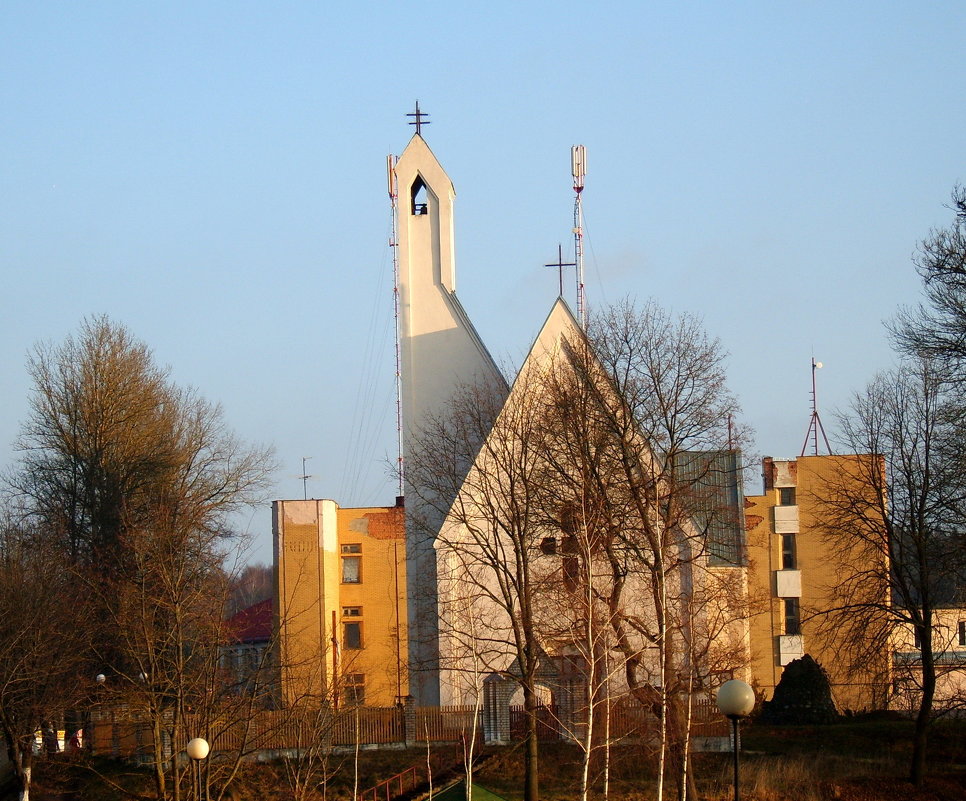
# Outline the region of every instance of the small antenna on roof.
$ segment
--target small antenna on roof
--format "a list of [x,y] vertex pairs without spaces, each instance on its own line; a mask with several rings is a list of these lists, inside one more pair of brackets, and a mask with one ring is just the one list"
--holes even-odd
[[809,442],[810,437],[813,443],[813,455],[819,456],[818,435],[820,431],[830,456],[832,451],[818,412],[816,381],[816,371],[824,366],[821,362],[817,362],[813,356],[811,361],[812,371],[812,388],[811,392],[812,406],[812,411],[809,425],[803,446],[800,456],[804,456]]
[[313,457],[302,457],[302,475],[298,477],[303,481],[303,500],[307,500],[307,483],[308,479],[315,477],[306,473],[306,462]]

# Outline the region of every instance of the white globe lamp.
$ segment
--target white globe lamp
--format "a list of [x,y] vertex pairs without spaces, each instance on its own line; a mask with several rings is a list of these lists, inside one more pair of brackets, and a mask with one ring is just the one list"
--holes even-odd
[[205,759],[208,756],[210,749],[209,743],[204,738],[196,737],[189,741],[186,748],[187,754],[190,759],[197,761]]
[[740,730],[739,725],[741,719],[751,714],[755,705],[755,696],[753,688],[746,682],[736,679],[724,683],[719,689],[717,695],[717,705],[722,714],[731,720],[733,729],[733,749],[734,801],[740,801],[739,775]]
[[746,717],[753,711],[755,704],[755,696],[753,688],[746,682],[736,679],[724,683],[719,689],[717,695],[717,705],[722,714],[730,719]]

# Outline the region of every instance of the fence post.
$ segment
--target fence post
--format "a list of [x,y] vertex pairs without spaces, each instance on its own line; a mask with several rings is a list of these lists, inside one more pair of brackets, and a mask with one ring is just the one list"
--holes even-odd
[[510,710],[509,705],[510,695],[507,691],[506,682],[498,679],[488,680],[484,684],[484,704],[483,708],[484,730],[484,741],[488,744],[495,744],[508,743],[510,739]]
[[418,736],[416,722],[415,699],[410,694],[399,698],[397,705],[401,718],[403,741],[407,747],[412,747],[417,744]]

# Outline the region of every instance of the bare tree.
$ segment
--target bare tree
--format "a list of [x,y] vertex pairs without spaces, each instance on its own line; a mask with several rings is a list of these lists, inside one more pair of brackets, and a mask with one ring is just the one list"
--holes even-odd
[[[535,504],[542,454],[535,418],[540,412],[539,386],[518,380],[505,406],[501,394],[484,387],[465,387],[452,399],[448,415],[426,425],[408,466],[411,486],[418,487],[421,502],[430,508],[441,499],[456,499],[451,506],[434,510],[445,520],[436,542],[441,612],[441,639],[449,643],[448,669],[459,671],[451,655],[469,654],[473,672],[481,667],[513,677],[522,688],[527,719],[524,798],[533,801],[539,797],[538,787],[537,672],[543,654],[538,626],[537,592],[541,579],[536,563],[542,523]],[[447,613],[447,598],[464,607],[468,596],[473,603],[489,610],[483,637],[478,627],[461,628],[467,616]],[[478,451],[470,444],[483,442]]]
[[567,509],[575,577],[586,576],[594,585],[582,608],[585,627],[596,617],[607,622],[615,646],[621,653],[625,681],[634,698],[654,712],[658,725],[658,793],[661,797],[667,758],[682,797],[695,795],[689,756],[692,691],[710,689],[715,670],[740,668],[745,662],[744,623],[749,611],[739,567],[742,563],[739,461],[735,449],[740,433],[732,422],[739,408],[726,386],[721,344],[706,335],[698,319],[686,315],[675,317],[652,303],[639,310],[627,303],[596,319],[585,342],[572,343],[564,370],[556,377],[554,391],[558,436],[554,441],[555,480],[544,482],[571,497],[558,499],[558,507]]
[[4,520],[0,534],[0,654],[0,724],[20,801],[27,801],[31,784],[32,760],[35,732],[52,727],[56,730],[65,713],[81,700],[90,683],[83,680],[83,657],[87,643],[85,601],[58,553],[42,549],[17,525]]
[[229,613],[233,614],[273,597],[273,566],[263,564],[249,564],[244,566],[232,577]]
[[150,523],[159,506],[167,508],[194,526],[219,535],[228,535],[230,515],[261,497],[272,462],[270,450],[243,445],[226,426],[220,407],[201,398],[196,392],[175,387],[166,371],[154,364],[150,350],[122,326],[102,316],[85,321],[76,337],[70,337],[61,345],[39,345],[27,365],[33,381],[29,415],[17,444],[22,454],[19,468],[8,481],[26,504],[31,515],[67,551],[72,561],[107,576],[124,561],[125,531]]
[[930,361],[915,360],[879,376],[853,398],[850,410],[840,416],[841,439],[851,452],[869,456],[841,460],[839,470],[825,481],[820,497],[823,529],[840,569],[833,591],[837,603],[825,623],[847,633],[843,640],[851,643],[850,660],[865,671],[876,665],[883,674],[888,666],[882,664],[902,643],[904,630],[914,633],[913,642],[904,646],[917,652],[918,701],[910,779],[917,786],[924,779],[929,725],[933,717],[937,680],[937,658],[943,649],[937,641],[937,610],[954,600],[962,585],[962,520],[966,497],[959,459],[961,420],[947,399],[945,382]]
[[928,358],[936,369],[942,369],[949,376],[961,381],[966,375],[966,264],[966,187],[958,186],[953,188],[951,208],[956,216],[949,227],[934,230],[921,243],[914,259],[915,266],[923,282],[926,303],[900,311],[890,328],[898,348],[911,355]]
[[[691,694],[695,687],[709,688],[714,660],[733,670],[744,663],[746,605],[739,568],[742,560],[736,427],[730,424],[738,405],[726,388],[721,347],[690,317],[675,318],[652,304],[640,310],[625,304],[597,321],[586,338],[576,328],[521,371],[505,404],[484,391],[465,390],[451,404],[451,415],[426,431],[409,478],[430,498],[457,498],[451,506],[438,511],[447,518],[438,540],[441,618],[451,640],[460,638],[446,612],[447,584],[475,593],[478,605],[490,610],[486,641],[463,639],[462,647],[486,658],[489,669],[515,675],[523,689],[528,725],[527,793],[536,793],[537,674],[548,653],[581,652],[587,679],[586,795],[594,712],[609,678],[604,642],[620,650],[625,683],[639,701],[654,710],[659,730],[659,793],[662,789],[667,755],[682,796],[694,790],[688,757]],[[483,441],[478,451],[465,444]]]
[[85,321],[78,334],[59,345],[39,345],[27,365],[34,382],[29,415],[20,436],[21,464],[9,481],[44,547],[59,552],[94,607],[100,628],[84,651],[91,671],[107,674],[107,698],[136,701],[152,721],[156,789],[159,798],[178,797],[176,750],[180,745],[188,714],[210,709],[224,683],[218,666],[228,597],[223,561],[232,546],[231,515],[261,498],[273,463],[269,450],[243,445],[225,425],[220,407],[170,382],[167,371],[156,366],[148,348],[123,327],[102,316]]

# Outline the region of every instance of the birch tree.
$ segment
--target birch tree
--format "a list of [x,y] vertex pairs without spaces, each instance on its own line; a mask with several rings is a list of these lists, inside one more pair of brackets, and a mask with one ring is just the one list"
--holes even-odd
[[739,668],[745,660],[742,622],[749,613],[739,568],[743,557],[737,489],[739,482],[737,401],[727,388],[722,347],[691,315],[674,316],[652,303],[639,309],[628,303],[614,308],[592,322],[586,341],[572,344],[569,359],[555,381],[557,434],[554,455],[557,478],[545,486],[567,486],[576,520],[578,555],[598,565],[577,571],[594,578],[593,596],[602,607],[615,646],[621,653],[625,683],[636,700],[654,711],[658,730],[658,794],[661,798],[666,769],[675,778],[680,797],[695,797],[689,759],[691,694],[694,687],[710,687],[712,667]]

